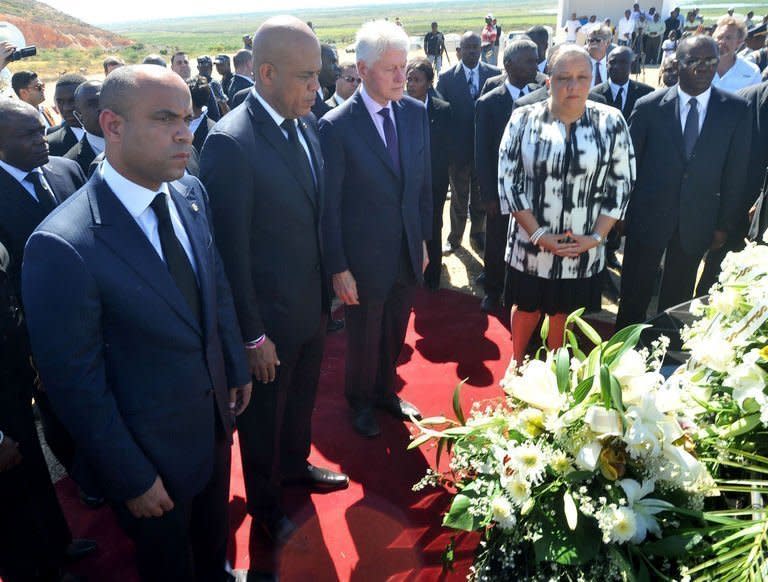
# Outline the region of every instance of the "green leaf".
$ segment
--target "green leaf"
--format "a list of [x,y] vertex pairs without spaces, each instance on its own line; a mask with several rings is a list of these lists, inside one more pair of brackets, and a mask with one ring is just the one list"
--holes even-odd
[[590,392],[592,387],[594,383],[594,376],[590,376],[578,384],[573,393],[574,404],[578,404],[582,402]]
[[451,537],[451,538],[443,553],[441,557],[443,569],[444,572],[452,572],[455,558],[455,537]]
[[567,565],[585,564],[593,560],[599,552],[601,544],[601,533],[594,519],[580,519],[575,529],[571,531],[566,525],[563,504],[555,503],[537,510],[536,515],[531,517],[541,523],[542,536],[534,542],[534,552],[537,563],[547,561]]
[[590,471],[572,471],[564,476],[565,480],[570,483],[575,483],[584,481],[594,476],[594,472]]
[[670,558],[684,555],[688,553],[703,540],[702,536],[699,532],[693,531],[685,533],[666,537],[656,541],[644,543],[641,548],[643,553],[647,555],[654,556],[666,557]]
[[555,367],[558,389],[560,393],[567,393],[570,383],[570,359],[568,350],[564,348],[561,348],[557,350],[555,358]]
[[729,425],[719,430],[719,435],[723,438],[730,438],[747,433],[754,429],[760,422],[760,414],[758,413],[744,417]]
[[453,409],[455,414],[458,421],[463,425],[465,424],[465,418],[461,407],[460,398],[461,390],[463,386],[468,380],[468,378],[464,378],[456,387],[454,391],[453,398]]
[[579,317],[575,317],[574,321],[581,331],[594,345],[598,346],[602,343],[602,339],[598,332],[589,324],[584,320]]
[[407,450],[411,450],[419,447],[426,443],[434,437],[432,434],[421,434],[412,440],[408,445]]
[[637,582],[636,577],[633,571],[631,564],[624,554],[614,545],[608,545],[609,554],[610,554],[614,561],[619,567],[623,575],[623,579],[628,582]]
[[460,492],[455,495],[450,508],[443,521],[443,525],[455,529],[466,531],[475,531],[479,526],[480,517],[475,517],[469,513],[469,509],[473,502],[479,495],[475,488],[479,483],[475,481],[463,488]]
[[615,408],[622,413],[624,412],[625,408],[623,404],[622,391],[621,387],[617,379],[612,375],[610,375],[610,392],[612,401]]
[[447,440],[446,438],[438,439],[436,450],[436,454],[435,467],[437,469],[439,466],[440,461],[443,449],[444,449]]
[[549,317],[550,316],[546,315],[545,316],[540,329],[540,336],[542,343],[546,345],[546,341],[548,336],[550,324]]
[[639,341],[642,331],[650,326],[646,324],[634,324],[623,329],[616,333],[604,346],[604,363],[610,366],[615,362],[627,351],[635,347]]
[[610,379],[611,377],[610,371],[606,365],[602,365],[600,371],[600,385],[604,406],[607,409],[613,408],[610,389],[611,383]]

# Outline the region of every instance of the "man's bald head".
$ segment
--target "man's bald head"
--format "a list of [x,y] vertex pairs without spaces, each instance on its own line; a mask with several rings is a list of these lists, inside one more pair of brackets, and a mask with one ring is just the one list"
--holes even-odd
[[39,112],[31,105],[23,101],[15,99],[0,99],[0,138],[2,135],[2,130],[13,124],[19,119],[28,116],[39,117]]
[[140,64],[121,67],[112,72],[102,85],[100,99],[100,109],[109,110],[123,117],[127,117],[136,102],[142,98],[142,91],[151,86],[176,86],[181,87],[188,91],[184,80],[172,71],[153,65]]
[[99,123],[100,97],[102,86],[102,82],[97,80],[92,80],[82,84],[75,90],[75,110],[81,122],[82,127],[89,133],[100,137],[102,133]]
[[12,99],[0,99],[0,159],[17,168],[25,171],[29,171],[48,162],[48,148],[44,136],[44,128],[38,112],[33,106],[20,100]]
[[472,31],[467,31],[462,35],[459,48],[460,57],[465,66],[473,70],[477,66],[481,53],[481,37],[476,33]]
[[87,81],[78,86],[75,92],[75,104],[76,108],[85,101],[98,95],[101,91],[103,83],[97,80],[93,80],[91,81]]
[[254,76],[258,83],[258,72],[262,64],[271,64],[277,66],[284,61],[297,46],[311,44],[316,46],[318,51],[320,50],[320,43],[312,29],[299,19],[291,16],[281,15],[266,20],[259,28],[253,36],[253,47],[252,51],[253,59]]

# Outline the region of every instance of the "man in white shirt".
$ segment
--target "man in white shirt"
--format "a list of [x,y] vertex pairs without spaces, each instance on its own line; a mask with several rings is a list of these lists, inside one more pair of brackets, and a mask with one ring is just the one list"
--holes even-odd
[[632,17],[632,13],[630,10],[626,10],[623,17],[619,20],[616,31],[617,35],[617,41],[620,46],[628,46],[632,40],[632,35],[635,29],[635,22]]
[[77,162],[85,174],[88,175],[91,162],[105,150],[105,144],[102,130],[99,123],[99,98],[103,82],[94,80],[82,84],[75,90],[75,106],[74,115],[80,122],[84,131],[84,137],[63,156]]
[[746,39],[747,31],[745,24],[731,16],[725,16],[720,19],[712,36],[718,45],[720,59],[716,73],[712,83],[716,87],[734,93],[746,87],[760,83],[762,79],[761,73],[757,65],[737,55],[737,52]]
[[570,19],[566,21],[564,25],[564,29],[566,33],[566,42],[572,43],[576,42],[576,35],[578,31],[582,26],[581,21],[577,18],[577,14],[573,12]]
[[58,115],[50,109],[44,105],[45,97],[45,84],[34,71],[19,71],[14,73],[11,79],[11,84],[14,91],[19,99],[35,107],[40,113],[41,120],[47,129],[56,126],[60,121]]

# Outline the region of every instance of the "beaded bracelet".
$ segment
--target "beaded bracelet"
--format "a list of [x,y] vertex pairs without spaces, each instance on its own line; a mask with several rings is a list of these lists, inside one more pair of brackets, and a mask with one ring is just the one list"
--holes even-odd
[[532,244],[537,245],[542,236],[544,236],[549,230],[545,227],[540,227],[530,235],[530,240]]

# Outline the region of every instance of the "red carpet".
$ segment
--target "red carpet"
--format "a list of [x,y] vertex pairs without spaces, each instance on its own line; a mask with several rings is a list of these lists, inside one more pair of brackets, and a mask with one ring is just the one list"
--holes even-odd
[[[422,477],[433,457],[433,451],[406,451],[410,435],[408,425],[380,414],[383,436],[369,441],[354,434],[343,395],[344,332],[328,336],[313,427],[313,449],[310,462],[348,473],[352,483],[346,491],[313,495],[298,487],[288,491],[284,504],[300,530],[277,558],[276,570],[283,581],[459,580],[465,577],[478,538],[466,535],[456,537],[456,567],[452,575],[442,575],[441,554],[453,533],[438,526],[449,499],[447,494],[430,489],[415,494],[410,487]],[[399,395],[417,405],[425,416],[451,415],[451,395],[458,381],[469,378],[462,397],[466,408],[473,401],[499,396],[498,382],[507,366],[510,355],[509,333],[498,319],[481,314],[477,298],[457,292],[443,290],[436,293],[418,292],[399,369]],[[68,478],[56,486],[75,536],[94,538],[100,543],[99,553],[78,564],[77,572],[87,575],[91,581],[132,582],[139,580],[132,566],[132,546],[118,528],[109,509],[89,510],[78,501],[73,483]],[[236,569],[268,570],[271,558],[255,545],[249,558],[249,517],[246,513],[239,453],[236,441],[233,453],[230,560]]]

